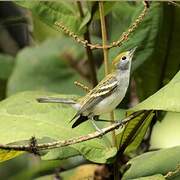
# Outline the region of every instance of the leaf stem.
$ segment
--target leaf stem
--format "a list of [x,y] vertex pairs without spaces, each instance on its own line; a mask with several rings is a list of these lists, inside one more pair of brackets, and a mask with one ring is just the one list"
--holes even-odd
[[[106,48],[107,42],[107,31],[105,22],[104,9],[103,3],[101,0],[99,3],[99,9],[101,24],[102,40],[103,51],[104,57],[105,73],[105,75],[108,75],[110,72],[110,65],[108,59],[108,48]],[[115,147],[117,143],[116,142],[115,131],[112,131],[112,138],[113,144]],[[110,114],[111,120],[115,121],[114,120],[114,114],[112,111]]]
[[109,74],[110,71],[108,59],[108,49],[106,48],[107,42],[107,32],[105,23],[104,10],[103,2],[101,0],[99,3],[99,9],[101,24],[102,40],[103,51],[104,57],[105,73],[105,75]]
[[[103,51],[104,57],[105,73],[106,77],[110,72],[110,65],[108,59],[108,49],[106,48],[107,42],[107,31],[106,27],[105,20],[104,10],[103,1],[99,1],[99,9],[101,24],[102,40]],[[114,172],[113,171],[114,176],[114,180],[118,180],[119,179],[118,174],[119,176],[118,169],[119,168],[114,167],[117,166],[116,160],[113,168]],[[116,137],[115,130],[113,130],[112,133],[112,138],[113,146],[117,147]],[[114,120],[114,114],[113,110],[110,114],[110,118],[113,122]]]

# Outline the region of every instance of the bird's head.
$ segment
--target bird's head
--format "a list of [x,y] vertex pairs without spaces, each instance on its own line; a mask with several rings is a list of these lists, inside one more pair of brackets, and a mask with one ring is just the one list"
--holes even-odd
[[133,57],[134,53],[137,48],[137,47],[134,48],[128,51],[120,53],[113,61],[112,63],[113,67],[113,69],[116,69],[125,70],[129,69],[131,65],[131,61]]

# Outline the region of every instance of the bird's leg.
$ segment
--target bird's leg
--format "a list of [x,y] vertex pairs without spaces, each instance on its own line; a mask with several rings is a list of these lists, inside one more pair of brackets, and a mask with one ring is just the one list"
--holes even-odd
[[91,119],[93,120],[91,121],[94,127],[98,132],[102,134],[102,137],[104,135],[103,131],[96,125],[95,121],[97,120],[98,116],[93,116]]

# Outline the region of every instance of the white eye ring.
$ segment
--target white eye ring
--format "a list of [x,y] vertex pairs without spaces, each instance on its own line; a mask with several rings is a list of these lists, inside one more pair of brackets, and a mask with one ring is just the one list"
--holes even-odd
[[126,60],[126,56],[124,56],[120,59],[125,60]]

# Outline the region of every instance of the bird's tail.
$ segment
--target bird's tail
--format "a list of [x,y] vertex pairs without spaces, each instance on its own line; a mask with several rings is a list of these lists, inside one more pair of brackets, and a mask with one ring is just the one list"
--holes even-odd
[[[71,99],[61,98],[45,97],[41,97],[36,99],[39,103],[59,103],[68,104],[75,108],[75,109],[79,109],[79,104],[75,102],[75,101]],[[86,121],[87,119],[88,121],[88,117],[87,116],[83,116],[78,113],[72,118],[72,120],[70,122],[75,119],[77,120],[73,123],[72,128],[74,128],[80,124]]]
[[37,101],[40,103],[60,103],[74,105],[77,103],[75,101],[71,99],[61,98],[46,97],[39,97],[41,98],[37,98]]
[[88,121],[88,117],[86,116],[84,116],[80,115],[77,120],[73,123],[72,128],[74,128],[80,124],[86,121],[87,119]]

